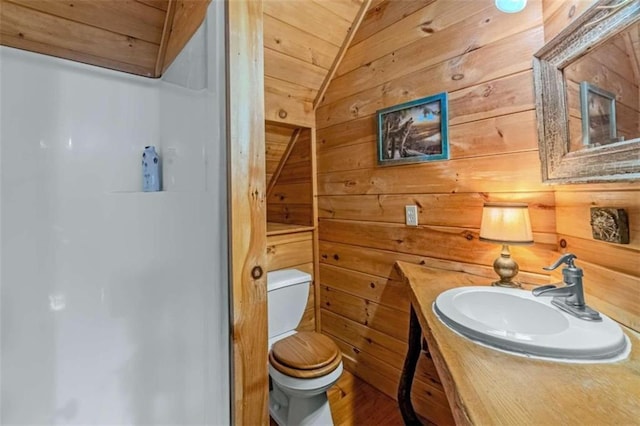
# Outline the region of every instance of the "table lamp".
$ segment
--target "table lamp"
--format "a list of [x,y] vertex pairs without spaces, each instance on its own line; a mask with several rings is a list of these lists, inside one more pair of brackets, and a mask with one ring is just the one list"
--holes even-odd
[[528,245],[533,244],[531,224],[527,204],[519,203],[484,203],[480,234],[480,241],[502,244],[502,250],[500,256],[493,262],[493,268],[501,279],[492,283],[493,286],[520,288],[520,284],[513,281],[519,270],[517,263],[511,257],[508,245]]

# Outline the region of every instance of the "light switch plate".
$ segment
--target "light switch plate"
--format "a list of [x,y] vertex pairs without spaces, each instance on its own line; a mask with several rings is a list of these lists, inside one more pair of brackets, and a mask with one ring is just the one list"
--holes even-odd
[[406,225],[411,226],[418,226],[418,215],[417,206],[415,205],[408,205],[406,206],[405,207],[405,219]]

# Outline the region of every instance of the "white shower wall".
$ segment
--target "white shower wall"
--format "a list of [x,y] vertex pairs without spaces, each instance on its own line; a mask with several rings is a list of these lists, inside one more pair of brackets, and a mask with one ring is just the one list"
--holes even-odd
[[[226,243],[226,156],[224,124],[224,26],[222,2],[212,2],[206,22],[161,80],[146,79],[0,46],[0,343],[0,423],[4,425],[49,424],[159,424],[192,425],[229,423],[228,310]],[[145,145],[157,145],[163,159],[165,192],[141,193],[140,156]]]

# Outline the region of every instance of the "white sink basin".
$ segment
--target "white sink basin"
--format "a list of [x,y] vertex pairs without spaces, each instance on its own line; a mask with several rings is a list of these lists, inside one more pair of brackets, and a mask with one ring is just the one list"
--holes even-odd
[[450,328],[474,341],[495,348],[519,354],[558,360],[581,362],[613,362],[626,358],[630,351],[630,342],[618,324],[602,314],[602,321],[586,321],[567,314],[552,305],[550,297],[534,297],[529,291],[494,287],[460,287],[443,292],[437,298],[434,304],[434,311],[442,322]]

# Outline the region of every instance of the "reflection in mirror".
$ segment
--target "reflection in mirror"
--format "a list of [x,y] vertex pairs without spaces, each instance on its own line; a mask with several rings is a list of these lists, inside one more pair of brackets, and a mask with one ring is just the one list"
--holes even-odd
[[612,37],[598,47],[567,66],[564,71],[569,113],[569,140],[568,152],[578,151],[583,149],[613,144],[640,138],[640,23],[636,23]]
[[539,147],[543,182],[557,184],[626,181],[640,181],[640,85],[638,57],[640,53],[640,0],[596,0],[592,6],[534,55],[533,64]]

